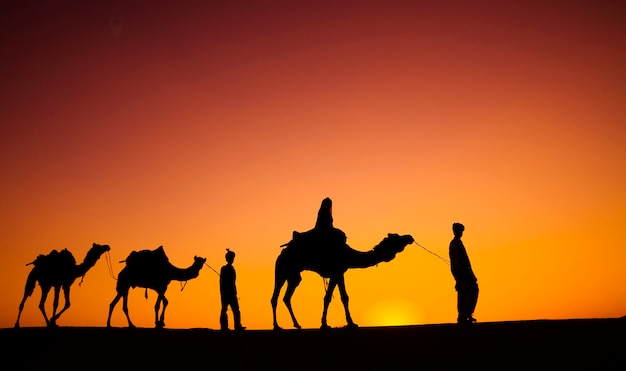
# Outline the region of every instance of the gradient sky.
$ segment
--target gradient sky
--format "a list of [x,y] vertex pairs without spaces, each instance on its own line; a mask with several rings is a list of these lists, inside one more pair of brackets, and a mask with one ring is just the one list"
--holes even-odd
[[[122,261],[132,251],[163,246],[173,265],[187,268],[198,254],[216,271],[224,264],[225,248],[234,249],[243,324],[251,329],[270,329],[274,260],[293,232],[312,229],[322,198],[332,197],[335,226],[344,230],[353,249],[369,250],[389,233],[411,234],[425,248],[446,257],[453,221],[466,224],[464,240],[481,289],[475,316],[479,321],[613,317],[626,315],[626,253],[622,233],[626,217],[626,3],[619,1],[384,1],[55,1],[4,2],[0,10],[1,81],[0,214],[1,327],[13,327],[31,262],[38,254],[68,247],[80,263],[93,242],[110,245],[110,272],[105,255],[72,290],[72,307],[59,319],[60,326],[104,326]],[[361,326],[447,323],[456,321],[456,293],[448,265],[414,244],[390,262],[345,274],[353,319]],[[219,328],[219,277],[207,267],[182,289],[176,280],[169,285],[166,326],[173,328]],[[301,326],[319,328],[325,284],[320,277],[307,271],[292,301]],[[130,294],[130,313],[136,326],[153,327],[155,293],[136,288]],[[38,287],[23,311],[21,326],[43,326]],[[337,292],[329,310],[329,325],[344,326],[345,320]],[[281,301],[278,311],[280,325],[289,329],[292,323]],[[119,304],[112,319],[113,326],[127,326]]]

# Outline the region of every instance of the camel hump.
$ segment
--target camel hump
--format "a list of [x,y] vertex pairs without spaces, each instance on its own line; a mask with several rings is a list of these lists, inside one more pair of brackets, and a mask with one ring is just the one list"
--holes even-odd
[[37,266],[44,266],[53,265],[62,268],[76,265],[75,259],[71,252],[66,248],[60,251],[53,249],[50,253],[46,255],[41,254],[31,263]]
[[152,250],[145,249],[147,250],[132,251],[126,259],[126,266],[156,266],[168,264],[169,260],[162,246]]

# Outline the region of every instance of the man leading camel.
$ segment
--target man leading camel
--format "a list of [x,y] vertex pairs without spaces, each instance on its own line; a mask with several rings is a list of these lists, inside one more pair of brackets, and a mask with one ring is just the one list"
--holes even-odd
[[225,257],[227,264],[222,267],[220,273],[220,287],[221,301],[220,326],[222,331],[229,331],[228,324],[227,310],[229,305],[233,313],[234,325],[235,330],[240,331],[246,329],[241,324],[241,318],[239,305],[237,296],[236,281],[236,272],[233,265],[236,253],[228,248]]
[[477,302],[479,290],[476,277],[472,269],[468,255],[461,238],[465,228],[462,223],[453,223],[452,227],[453,231],[454,237],[449,246],[449,251],[451,267],[451,271],[456,282],[455,288],[457,292],[457,303],[458,315],[457,322],[461,324],[476,322],[473,315]]

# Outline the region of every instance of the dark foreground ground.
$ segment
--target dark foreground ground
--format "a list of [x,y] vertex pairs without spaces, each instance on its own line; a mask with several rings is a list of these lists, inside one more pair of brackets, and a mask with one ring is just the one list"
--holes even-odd
[[0,370],[204,370],[406,370],[453,369],[462,366],[472,369],[512,370],[560,370],[565,369],[588,370],[626,370],[626,319],[547,320],[483,323],[466,326],[451,324],[392,327],[368,327],[355,329],[309,330],[284,330],[279,332],[262,330],[224,333],[208,329],[161,329],[91,328],[63,327],[55,329],[39,328],[0,329]]

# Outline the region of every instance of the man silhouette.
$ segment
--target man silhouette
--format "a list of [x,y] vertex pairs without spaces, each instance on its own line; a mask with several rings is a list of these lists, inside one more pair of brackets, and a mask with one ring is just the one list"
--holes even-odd
[[318,211],[318,214],[315,226],[312,230],[318,238],[320,238],[323,244],[334,246],[345,244],[347,238],[344,232],[339,229],[334,227],[332,213],[332,200],[327,197],[322,202]]
[[246,329],[241,324],[240,312],[237,295],[236,282],[236,272],[233,265],[235,257],[235,252],[228,249],[227,250],[225,257],[227,264],[222,267],[220,273],[220,286],[221,302],[220,325],[222,331],[229,331],[227,313],[228,306],[230,306],[233,313],[234,325],[235,330],[242,330]]
[[332,204],[332,200],[327,197],[322,202],[319,209],[317,218],[315,226],[315,229],[328,230],[333,230]]
[[457,292],[457,305],[458,315],[457,322],[461,324],[477,322],[472,316],[476,306],[478,297],[479,290],[476,277],[472,269],[469,258],[461,238],[465,228],[461,223],[453,223],[452,228],[454,237],[449,246],[449,251],[451,270],[453,276],[456,282],[455,288]]

